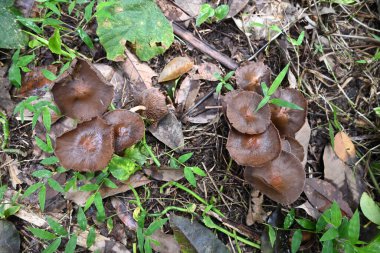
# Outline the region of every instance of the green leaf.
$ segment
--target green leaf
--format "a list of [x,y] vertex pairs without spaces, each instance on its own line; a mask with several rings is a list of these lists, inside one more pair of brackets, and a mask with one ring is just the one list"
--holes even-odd
[[95,194],[94,203],[97,210],[97,216],[96,216],[98,221],[103,222],[105,220],[106,216],[101,195],[99,192],[96,192]]
[[41,71],[44,77],[48,79],[49,80],[53,81],[57,79],[58,78],[55,74],[50,71],[46,69],[42,69]]
[[88,22],[89,22],[92,16],[92,12],[95,2],[96,1],[92,0],[85,8],[84,17],[87,23]]
[[122,181],[126,180],[137,171],[141,169],[139,165],[134,162],[133,160],[115,155],[114,155],[112,159],[108,165],[108,168],[111,174],[117,179]]
[[358,210],[357,209],[351,218],[348,224],[348,239],[354,244],[359,240],[360,232],[360,218]]
[[257,107],[255,111],[256,112],[258,111],[267,104],[270,98],[270,96],[265,96],[260,102]]
[[118,186],[108,178],[105,178],[103,182],[104,182],[104,185],[110,188],[114,189],[118,188]]
[[230,91],[234,90],[233,86],[229,83],[225,83],[224,87],[228,90]]
[[55,156],[50,156],[52,157],[48,157],[44,159],[40,162],[43,165],[51,165],[55,164],[59,162],[58,158]]
[[56,235],[52,234],[54,233],[49,232],[44,229],[35,228],[29,227],[28,229],[32,234],[38,238],[45,240],[51,240],[56,238]]
[[64,191],[63,187],[61,186],[59,182],[58,182],[52,178],[48,178],[48,182],[47,180],[49,186],[54,190],[58,192],[63,193]]
[[283,225],[284,229],[289,229],[293,223],[295,218],[295,212],[294,208],[292,208],[285,218],[284,223]]
[[50,146],[38,137],[36,136],[35,135],[35,140],[38,147],[43,151],[48,153],[52,153],[53,151],[52,147],[48,147]]
[[145,163],[147,159],[147,156],[144,154],[139,146],[132,146],[134,147],[127,148],[124,152],[124,157],[128,159],[132,160],[136,162],[141,166],[143,166]]
[[65,228],[51,217],[49,216],[47,216],[47,220],[46,220],[49,225],[54,232],[55,233],[58,235],[64,236],[68,235],[68,233]]
[[4,185],[0,187],[0,202],[3,200],[4,196],[5,193],[7,189],[7,185]]
[[68,13],[70,16],[72,12],[75,7],[76,3],[76,1],[74,0],[72,0],[68,8]]
[[203,177],[207,175],[204,170],[203,170],[200,168],[196,166],[192,167],[189,168],[193,171],[192,172],[199,176],[202,176]]
[[376,107],[373,109],[376,115],[379,116],[380,116],[380,107]]
[[17,19],[21,24],[30,29],[37,34],[42,34],[43,32],[43,30],[37,25],[35,23],[33,20],[33,19],[21,17],[18,17]]
[[334,247],[333,242],[332,240],[328,240],[326,241],[325,241],[321,244],[323,245],[322,249],[322,253],[330,253],[334,252],[333,247]]
[[189,152],[191,153],[184,154],[179,157],[178,160],[180,163],[184,163],[190,159],[193,155],[193,152]]
[[269,29],[279,33],[282,33],[281,27],[280,29],[277,25],[271,25],[269,28]]
[[89,192],[92,191],[96,191],[99,187],[99,185],[95,184],[87,184],[82,186],[78,189],[81,191]]
[[277,234],[275,229],[272,226],[268,225],[268,233],[270,242],[272,249],[274,246],[274,244],[276,240],[276,234]]
[[95,198],[95,194],[92,194],[87,200],[84,207],[84,211],[88,210],[88,209],[93,203]]
[[53,241],[54,242],[50,244],[47,248],[42,251],[42,253],[52,253],[56,252],[61,243],[61,238],[57,238],[57,239]]
[[24,67],[26,66],[35,59],[35,55],[33,54],[31,55],[27,55],[20,57],[17,61],[17,66],[20,67]]
[[281,84],[287,73],[290,65],[290,63],[288,63],[285,67],[278,75],[273,82],[268,91],[268,95],[270,96],[274,94]]
[[268,92],[268,88],[269,89],[266,83],[265,82],[261,82],[261,85],[262,91],[264,95],[264,97],[268,97],[268,93],[267,95]]
[[303,108],[299,106],[298,105],[287,101],[279,98],[274,98],[269,100],[269,103],[282,107],[288,108],[296,110],[303,110]]
[[38,121],[39,116],[41,115],[42,111],[36,111],[33,116],[32,121],[32,129],[34,129]]
[[214,91],[218,94],[220,94],[223,87],[223,83],[221,82],[219,82],[216,88],[216,91]]
[[40,170],[38,170],[33,172],[32,175],[33,176],[39,178],[51,177],[52,176],[52,172],[48,170],[44,169]]
[[90,49],[94,49],[94,46],[92,41],[88,34],[81,28],[78,28],[77,31],[79,36],[82,40]]
[[21,86],[21,73],[20,68],[15,65],[17,64],[12,64],[9,70],[8,75],[9,80],[11,84],[18,88],[22,87]]
[[56,5],[56,4],[48,2],[47,3],[46,1],[44,5],[53,12],[60,17],[61,15],[60,11]]
[[357,2],[354,0],[324,0],[324,2],[327,2],[346,5],[352,4]]
[[0,48],[11,49],[21,48],[27,45],[28,39],[27,35],[21,31],[21,28],[17,20],[18,17],[14,14],[10,8],[5,8],[7,7],[1,3],[0,8],[0,28],[2,35],[0,41]]
[[293,253],[297,252],[301,244],[302,240],[302,233],[300,229],[297,229],[294,233],[292,238],[291,245],[291,252]]
[[310,230],[315,230],[316,224],[308,219],[302,218],[298,218],[300,219],[295,219],[298,224],[304,228]]
[[215,15],[215,11],[214,10],[210,4],[205,4],[201,5],[199,14],[196,20],[196,26],[199,26],[205,22],[206,20]]
[[326,241],[332,240],[338,237],[339,235],[337,229],[333,227],[330,227],[323,235],[320,239],[321,242]]
[[86,242],[87,247],[90,248],[95,242],[96,236],[96,232],[94,227],[91,227],[88,234]]
[[38,197],[41,211],[43,212],[45,207],[46,197],[46,187],[44,184],[40,189],[39,194],[38,192]]
[[4,214],[5,218],[9,218],[8,217],[13,215],[17,213],[21,207],[20,205],[15,205],[17,206],[11,206],[7,208],[4,212]]
[[111,233],[114,227],[113,220],[112,218],[108,218],[106,222],[107,226],[108,233]]
[[329,134],[330,142],[333,149],[335,144],[334,141],[335,141],[334,128],[333,129],[332,125],[330,121],[328,121],[328,126]]
[[191,171],[191,167],[184,167],[184,175],[188,182],[194,187],[196,187],[196,180],[192,170]]
[[360,202],[360,207],[365,217],[372,222],[378,225],[380,225],[380,208],[370,196],[365,192],[364,192],[361,197]]
[[229,71],[223,79],[225,81],[227,81],[234,75],[235,71],[230,71],[230,73]]
[[81,230],[85,231],[87,227],[87,220],[84,212],[82,208],[83,207],[78,207],[77,220],[78,226],[79,226]]
[[150,236],[154,234],[153,233],[162,227],[168,220],[168,218],[164,218],[166,219],[158,219],[152,222],[144,232],[145,237],[146,236]]
[[64,253],[74,253],[75,251],[76,246],[77,242],[77,235],[73,234],[74,235],[71,235],[70,239],[67,244],[66,244]]
[[50,132],[51,125],[52,121],[51,123],[51,117],[49,109],[46,107],[45,106],[42,110],[42,115],[43,123],[47,132]]
[[29,196],[36,191],[41,187],[42,187],[43,183],[41,182],[34,184],[28,187],[25,191],[23,195],[23,198],[25,198]]
[[359,253],[376,253],[380,252],[380,237],[379,235],[367,245],[363,247],[359,248],[356,248]]
[[333,225],[337,228],[339,227],[342,221],[342,215],[341,210],[338,204],[334,201],[331,206],[330,208],[331,212],[331,224]]
[[60,35],[59,29],[55,29],[54,34],[50,38],[48,42],[48,46],[51,52],[55,53],[56,54],[62,54],[62,43]]
[[172,27],[161,11],[157,6],[154,1],[138,0],[121,0],[108,3],[98,3],[96,15],[98,25],[97,34],[101,43],[107,52],[107,59],[115,61],[124,58],[125,44],[126,40],[132,43],[136,49],[136,53],[139,59],[143,61],[147,61],[156,56],[166,51],[174,41],[174,36]]
[[222,20],[223,19],[228,15],[229,11],[229,6],[224,4],[223,4],[219,6],[215,9],[215,16],[218,21]]

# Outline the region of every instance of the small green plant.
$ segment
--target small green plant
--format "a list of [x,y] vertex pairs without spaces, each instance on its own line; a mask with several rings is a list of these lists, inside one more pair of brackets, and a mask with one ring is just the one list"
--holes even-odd
[[202,169],[197,166],[189,166],[185,165],[185,162],[189,160],[193,155],[193,152],[192,152],[181,155],[177,160],[174,156],[170,156],[170,166],[173,168],[178,168],[182,166],[184,170],[184,175],[187,181],[194,187],[196,187],[196,181],[195,174],[202,177],[206,176],[206,174]]
[[294,39],[289,36],[288,38],[287,36],[288,41],[294,46],[300,46],[302,44],[305,34],[305,33],[306,32],[302,31],[296,41],[295,39]]
[[26,66],[30,63],[35,59],[35,55],[34,54],[30,55],[25,55],[20,57],[20,49],[19,50],[18,48],[12,57],[12,64],[10,68],[8,73],[8,77],[12,85],[13,85],[18,88],[22,87],[21,86],[21,71],[25,72],[29,72],[31,70]]
[[261,85],[264,96],[263,98],[258,105],[255,111],[256,112],[262,108],[264,106],[269,103],[272,104],[282,107],[284,107],[296,110],[303,110],[303,108],[293,103],[286,101],[282,99],[276,98],[271,99],[271,97],[276,91],[278,89],[287,73],[289,68],[289,64],[288,63],[282,71],[281,71],[272,84],[268,89],[267,85],[263,82],[262,81]]
[[376,107],[373,109],[375,113],[379,118],[380,116],[380,107]]
[[223,87],[228,90],[230,91],[234,89],[233,88],[231,84],[227,81],[234,75],[235,71],[230,71],[223,77],[218,73],[214,73],[214,77],[218,79],[219,81],[216,88],[216,93],[220,94]]
[[5,192],[8,190],[7,185],[4,185],[0,187],[0,219],[6,219],[10,216],[13,215],[18,212],[21,206],[15,202],[18,197],[18,193],[15,194],[12,198],[10,202],[11,203],[6,203],[3,201]]
[[0,149],[3,150],[7,147],[8,143],[8,141],[10,133],[9,126],[9,122],[6,116],[6,115],[1,112],[0,113],[0,124],[2,125],[2,129],[3,135],[4,136],[0,137]]
[[199,26],[205,22],[210,23],[214,22],[218,22],[222,20],[228,15],[229,11],[229,6],[224,4],[219,6],[218,7],[214,9],[211,5],[206,3],[206,4],[201,5],[200,11],[198,16],[196,20],[196,26]]

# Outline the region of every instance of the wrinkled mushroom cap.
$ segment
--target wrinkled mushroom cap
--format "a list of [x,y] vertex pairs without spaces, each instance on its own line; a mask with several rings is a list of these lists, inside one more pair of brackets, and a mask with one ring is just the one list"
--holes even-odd
[[242,133],[251,134],[258,134],[264,132],[267,128],[270,123],[270,109],[268,105],[266,105],[256,112],[255,111],[258,105],[263,98],[263,97],[258,94],[254,92],[248,91],[240,91],[239,93],[233,94],[231,98],[227,100],[227,117],[232,126],[237,130]]
[[114,139],[113,134],[113,127],[109,125],[103,120],[99,118],[95,118],[77,125],[75,129],[65,133],[56,139],[55,150],[55,154],[58,158],[62,166],[68,169],[72,169],[78,171],[98,171],[104,169],[108,164],[112,157],[114,151],[113,144]]
[[247,65],[239,67],[236,71],[235,75],[236,77],[236,82],[239,87],[244,90],[251,91],[255,91],[261,94],[262,92],[261,86],[261,82],[265,82],[268,86],[270,82],[270,70],[267,65],[266,65],[262,62],[251,62],[247,64]]
[[303,191],[306,179],[306,175],[301,163],[295,156],[287,152],[282,151],[279,157],[261,167],[246,167],[244,173],[244,178],[256,188],[271,199],[282,204],[288,205],[296,201]]
[[55,83],[51,91],[53,95],[55,103],[56,103],[62,113],[67,116],[82,121],[88,120],[94,117],[102,115],[107,109],[112,100],[114,94],[112,86],[108,85],[103,76],[89,62],[82,60],[74,60],[69,70],[62,75]]
[[272,104],[270,105],[271,113],[271,119],[274,124],[279,131],[281,135],[294,136],[297,131],[302,127],[305,122],[307,113],[307,102],[303,95],[296,89],[287,88],[285,89],[278,89],[271,98],[279,98],[292,103],[296,104],[305,110],[296,110],[288,108],[282,107]]
[[114,131],[115,143],[115,149],[116,153],[121,153],[125,149],[135,144],[143,138],[145,130],[144,122],[138,114],[131,112],[127,110],[114,110],[106,113],[103,117],[108,124],[113,126]]
[[161,93],[159,89],[155,88],[150,88],[145,90],[141,93],[137,99],[137,102],[141,105],[145,106],[147,108],[144,112],[145,117],[154,121],[154,122],[158,122],[168,114],[168,109],[166,103],[166,97]]
[[259,166],[268,162],[278,157],[281,151],[281,143],[280,138],[278,132],[274,126],[270,124],[266,131],[260,134],[254,135],[243,134],[233,129],[230,130],[227,142],[226,147],[229,152],[230,156],[240,165],[247,166]]

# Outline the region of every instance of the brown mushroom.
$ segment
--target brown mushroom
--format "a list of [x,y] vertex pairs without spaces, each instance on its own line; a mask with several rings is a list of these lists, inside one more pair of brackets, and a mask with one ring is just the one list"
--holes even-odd
[[289,147],[290,151],[286,151],[292,154],[302,162],[304,158],[304,149],[302,145],[294,138],[293,137],[285,136],[285,139],[289,145]]
[[229,134],[227,142],[226,147],[229,152],[230,156],[240,165],[247,166],[260,166],[278,157],[281,151],[281,143],[279,135],[277,130],[272,123],[270,124],[266,131],[260,134],[252,135],[244,134],[232,129]]
[[272,104],[270,105],[271,113],[271,119],[279,131],[281,135],[294,136],[297,131],[302,127],[306,119],[307,111],[307,102],[303,95],[296,89],[287,88],[285,89],[278,89],[274,94],[272,98],[279,98],[288,102],[294,103],[304,109],[302,110],[298,110],[282,107]]
[[236,77],[236,82],[239,87],[244,90],[251,91],[255,91],[261,94],[262,92],[261,86],[261,82],[265,82],[268,86],[270,82],[270,70],[267,65],[266,65],[262,62],[251,62],[247,64],[247,65],[239,67],[236,71],[235,75]]
[[127,110],[114,110],[106,113],[103,117],[108,124],[112,125],[114,130],[115,144],[115,150],[117,154],[123,152],[126,148],[130,147],[135,144],[143,138],[145,130],[144,122],[138,114],[131,112]]
[[57,80],[52,88],[52,92],[55,102],[62,113],[67,116],[81,121],[85,121],[97,116],[101,116],[106,111],[112,100],[114,94],[112,86],[107,84],[107,82],[97,69],[93,67],[90,63],[84,60],[74,60],[69,70],[66,72]]
[[237,130],[242,133],[251,134],[256,134],[263,133],[267,128],[270,123],[270,109],[268,105],[266,105],[256,112],[255,111],[263,97],[256,93],[251,91],[241,91],[232,95],[232,97],[227,100],[227,117],[232,126]]
[[114,150],[113,143],[114,145],[114,132],[113,127],[107,124],[104,120],[97,117],[89,121],[84,122],[80,124],[74,129],[65,133],[56,139],[55,150],[55,154],[58,158],[62,166],[68,169],[72,169],[78,171],[96,171],[104,169],[108,164],[112,157]]
[[140,93],[140,94],[137,99],[137,102],[141,105],[145,106],[146,108],[143,114],[143,115],[149,119],[155,121],[153,122],[158,122],[168,114],[168,109],[166,103],[166,97],[161,93],[159,89],[155,88],[149,88]]
[[272,161],[260,167],[246,167],[244,173],[244,178],[255,187],[271,199],[277,202],[288,205],[296,201],[303,191],[306,179],[306,175],[301,163],[295,156],[287,152],[282,151],[279,157]]

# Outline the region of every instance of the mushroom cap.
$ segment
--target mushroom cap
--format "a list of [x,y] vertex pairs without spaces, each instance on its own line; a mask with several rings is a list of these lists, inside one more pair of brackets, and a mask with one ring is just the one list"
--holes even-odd
[[166,97],[161,93],[159,89],[155,88],[149,88],[140,93],[139,97],[137,98],[137,102],[142,105],[146,107],[146,109],[144,112],[145,117],[154,121],[154,122],[158,122],[159,121],[166,116],[169,112],[166,103]]
[[285,140],[288,142],[290,149],[290,153],[292,154],[302,162],[304,158],[304,149],[302,145],[294,138],[293,137],[285,136]]
[[263,98],[263,97],[256,93],[251,91],[240,91],[227,100],[227,117],[232,126],[237,130],[242,133],[251,134],[258,134],[264,132],[267,128],[270,123],[270,109],[267,104],[255,113],[256,108]]
[[51,90],[56,104],[62,113],[67,116],[81,121],[85,121],[97,116],[101,116],[107,109],[112,100],[114,94],[113,87],[107,84],[107,82],[97,69],[93,67],[90,63],[84,60],[74,60],[69,70],[62,75],[55,83]]
[[68,169],[72,169],[78,171],[98,171],[104,169],[108,164],[112,157],[114,150],[113,143],[114,145],[114,132],[113,127],[109,125],[102,119],[97,117],[89,121],[84,122],[80,124],[75,129],[65,133],[56,139],[55,150],[55,154],[58,158],[62,166]]
[[279,157],[261,167],[246,167],[244,173],[244,178],[255,187],[271,199],[282,204],[290,204],[297,200],[303,191],[306,178],[306,174],[300,161],[293,155],[287,152],[282,151]]
[[239,67],[236,71],[235,75],[236,77],[236,82],[239,87],[244,90],[251,91],[255,91],[261,94],[262,92],[261,86],[261,82],[265,82],[268,86],[270,82],[270,70],[267,65],[266,65],[262,62],[251,62],[247,64],[247,65]]
[[135,144],[143,138],[145,130],[144,122],[138,114],[131,112],[127,110],[121,110],[114,110],[107,113],[102,117],[108,124],[113,126],[114,131],[115,143],[115,149],[116,153],[120,153],[127,148]]
[[279,98],[292,103],[296,104],[305,110],[296,110],[288,108],[282,107],[272,104],[270,104],[271,114],[271,119],[279,131],[281,135],[294,136],[297,131],[302,127],[306,119],[307,111],[307,102],[303,95],[296,89],[287,88],[285,89],[278,89],[274,94],[272,98]]
[[233,129],[230,130],[227,142],[226,147],[229,152],[230,156],[240,165],[247,166],[259,166],[264,164],[278,157],[281,151],[281,143],[279,135],[277,130],[272,123],[270,124],[266,131],[260,134],[254,135],[243,134]]

